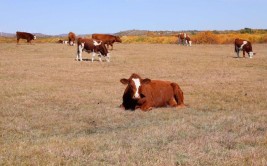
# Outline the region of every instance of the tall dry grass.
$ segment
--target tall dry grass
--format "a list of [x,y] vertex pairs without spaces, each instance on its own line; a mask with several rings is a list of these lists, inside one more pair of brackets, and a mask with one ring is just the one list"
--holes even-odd
[[[58,44],[0,44],[0,161],[0,165],[228,165],[267,165],[267,93],[267,55],[266,44],[254,44],[254,50],[258,53],[253,59],[245,58],[234,58],[233,45],[196,45],[192,47],[182,47],[177,45],[161,44],[115,44],[110,63],[104,63],[86,61],[82,62],[75,61],[76,47]],[[134,111],[123,111],[119,107],[122,101],[122,95],[125,87],[118,81],[122,78],[128,77],[134,72],[152,79],[162,79],[177,82],[185,93],[185,103],[190,106],[184,109],[166,108],[154,109],[150,112]],[[83,58],[91,58],[88,54],[84,53]]]
[[[216,34],[210,31],[205,31],[207,32],[200,32],[193,35],[189,34],[191,39],[194,44],[233,44],[234,40],[237,38],[239,38],[251,41],[253,43],[267,43],[267,34],[261,34],[263,33],[257,34],[242,34],[238,33],[220,34]],[[142,43],[163,44],[173,44],[178,43],[178,41],[177,37],[173,36],[123,36],[122,39],[123,43]]]

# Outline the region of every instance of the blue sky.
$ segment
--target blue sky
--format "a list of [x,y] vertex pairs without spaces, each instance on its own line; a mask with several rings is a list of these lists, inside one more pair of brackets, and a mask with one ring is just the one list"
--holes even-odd
[[182,1],[178,0],[77,0],[0,0],[0,31],[5,32],[13,33],[17,31],[26,31],[34,33],[41,33],[55,35],[65,33],[72,31],[78,34],[105,33],[115,33],[121,31],[134,29],[143,30],[172,30],[176,31],[189,30],[237,30],[245,27],[263,29],[267,29],[267,0],[186,0]]

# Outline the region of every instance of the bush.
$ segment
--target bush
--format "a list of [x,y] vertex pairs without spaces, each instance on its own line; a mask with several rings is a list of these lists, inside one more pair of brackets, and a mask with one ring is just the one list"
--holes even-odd
[[219,41],[218,35],[215,34],[209,31],[204,31],[206,32],[201,32],[196,35],[191,39],[193,43],[200,44],[217,44],[221,43]]

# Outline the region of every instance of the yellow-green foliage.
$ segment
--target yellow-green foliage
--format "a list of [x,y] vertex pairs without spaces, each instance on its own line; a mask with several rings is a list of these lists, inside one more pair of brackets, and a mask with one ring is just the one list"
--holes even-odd
[[[38,37],[37,35],[37,39],[31,42],[34,43],[55,43],[59,41],[57,40],[67,40],[66,36],[65,38],[53,37],[44,37],[38,38]],[[0,37],[0,43],[14,43],[18,40],[17,39],[16,37]],[[24,39],[21,39],[20,38],[19,43],[25,43],[28,42]]]
[[[200,32],[194,35],[190,35],[190,37],[193,43],[198,44],[232,44],[236,38],[238,38],[248,40],[252,42],[253,43],[267,43],[267,34],[261,33],[248,34],[234,33],[220,34],[216,34],[210,31],[206,31],[204,32]],[[164,44],[174,44],[178,42],[178,38],[174,36],[124,36],[120,39],[122,39],[123,43],[148,43],[155,44],[153,43]]]
[[67,38],[63,38],[53,37],[49,37],[45,38],[40,38],[35,41],[37,43],[55,43],[59,41],[60,39],[63,40],[67,40]]
[[197,34],[197,35],[192,36],[192,39],[191,39],[193,43],[200,44],[217,44],[219,43],[219,39],[218,35],[215,34],[209,31],[205,31],[207,32],[202,32]]
[[16,42],[16,39],[14,38],[4,37],[0,37],[0,43],[9,43]]
[[173,36],[125,36],[121,37],[121,38],[124,44],[125,43],[148,43],[155,44],[153,43],[168,44],[173,44],[177,42],[177,38]]

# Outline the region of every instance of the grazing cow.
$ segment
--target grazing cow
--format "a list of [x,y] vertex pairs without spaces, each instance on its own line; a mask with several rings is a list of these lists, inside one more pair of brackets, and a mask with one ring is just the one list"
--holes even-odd
[[119,36],[117,36],[106,34],[92,34],[92,38],[97,40],[101,40],[103,43],[107,45],[107,48],[109,48],[109,44],[111,46],[111,50],[113,50],[113,44],[114,42],[118,42],[121,43],[122,41]]
[[184,33],[180,33],[177,35],[178,39],[178,44],[183,44],[184,46],[184,43],[187,47],[188,45],[191,46],[192,42],[188,34]]
[[127,86],[124,92],[123,97],[123,102],[120,106],[126,110],[130,109],[133,110],[139,108],[143,111],[146,111],[150,110],[154,107],[163,107],[168,106],[181,108],[185,107],[184,103],[184,99],[183,92],[177,83],[169,82],[171,81],[157,80],[143,79],[138,75],[134,73],[129,77],[131,78],[128,79],[124,78],[120,80],[121,83]]
[[71,32],[69,32],[68,37],[68,42],[70,46],[74,46],[75,44],[76,37],[75,33]]
[[101,41],[92,39],[78,38],[77,45],[77,55],[76,59],[78,62],[78,60],[82,61],[82,51],[85,51],[89,53],[92,53],[92,57],[91,61],[93,62],[94,58],[96,53],[98,53],[100,63],[101,62],[102,62],[101,56],[104,56],[109,63],[110,59],[110,54],[109,54],[107,49],[105,45]]
[[26,39],[28,43],[31,43],[31,40],[35,40],[36,38],[36,36],[30,33],[24,32],[18,32],[17,30],[16,34],[17,38],[17,44],[18,44],[20,39]]
[[235,52],[237,53],[237,57],[239,57],[239,51],[243,51],[243,56],[245,59],[245,52],[247,52],[249,57],[251,58],[257,53],[253,53],[252,48],[251,42],[249,42],[249,41],[237,38],[236,40],[235,38]]

